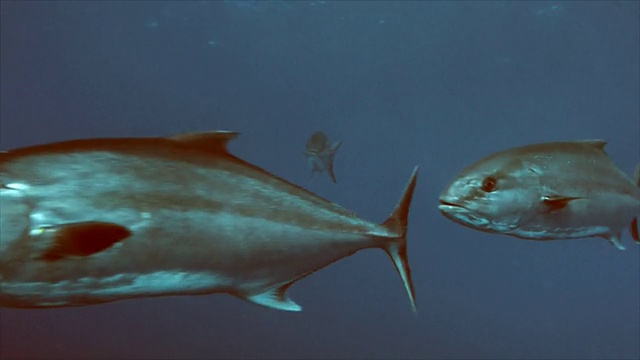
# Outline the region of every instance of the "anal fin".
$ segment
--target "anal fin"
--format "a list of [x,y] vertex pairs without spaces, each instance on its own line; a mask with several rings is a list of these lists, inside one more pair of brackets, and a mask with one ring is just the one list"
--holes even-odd
[[245,299],[259,305],[279,310],[288,311],[293,311],[297,312],[302,310],[302,307],[289,298],[286,292],[292,283],[291,282],[281,286],[272,288],[264,292],[253,295],[245,296]]
[[625,246],[621,244],[621,234],[619,233],[612,233],[614,234],[609,234],[605,236],[606,239],[619,250],[626,250]]

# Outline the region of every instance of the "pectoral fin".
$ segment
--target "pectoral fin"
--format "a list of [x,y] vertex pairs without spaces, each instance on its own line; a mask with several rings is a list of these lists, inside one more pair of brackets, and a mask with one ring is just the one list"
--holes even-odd
[[[638,226],[638,216],[634,217],[630,225],[629,229],[635,242],[639,244],[640,244],[640,236]],[[638,187],[639,185],[640,188],[640,164],[638,164],[635,170],[634,175],[634,179]]]
[[39,259],[50,262],[70,257],[86,257],[98,253],[107,249],[130,236],[131,232],[125,227],[117,224],[105,222],[82,222],[42,228],[32,232],[32,236],[43,236],[51,238],[51,244]]
[[300,311],[303,309],[299,305],[290,299],[286,293],[287,290],[292,283],[287,283],[287,284],[270,289],[262,293],[246,296],[245,299],[254,303],[260,305],[279,310],[290,311]]
[[640,244],[640,237],[638,227],[638,217],[634,217],[630,225],[629,226],[629,230],[631,234],[633,239],[636,243]]
[[558,195],[549,195],[542,197],[542,201],[547,207],[549,211],[555,211],[560,210],[564,208],[572,201],[577,199],[581,199],[581,197],[570,197]]

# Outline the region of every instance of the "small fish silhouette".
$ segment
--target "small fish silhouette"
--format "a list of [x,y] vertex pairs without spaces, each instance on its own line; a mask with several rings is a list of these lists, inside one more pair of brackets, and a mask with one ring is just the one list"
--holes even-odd
[[334,183],[337,183],[333,169],[333,165],[335,153],[339,149],[341,142],[337,141],[330,145],[329,139],[323,131],[317,131],[312,134],[307,143],[305,153],[307,157],[308,166],[312,173],[326,171]]

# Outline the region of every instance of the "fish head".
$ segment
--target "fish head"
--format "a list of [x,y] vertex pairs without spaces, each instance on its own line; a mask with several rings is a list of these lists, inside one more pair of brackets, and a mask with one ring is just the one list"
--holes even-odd
[[306,154],[314,154],[316,155],[321,154],[328,148],[328,139],[325,133],[321,131],[315,131],[310,137],[307,142],[306,147]]
[[312,134],[307,143],[304,153],[307,158],[308,167],[312,173],[317,172],[322,172],[326,170],[329,176],[334,183],[337,183],[333,169],[333,164],[335,155],[341,144],[341,142],[337,141],[332,144],[329,143],[329,140],[325,133],[317,131]]
[[536,205],[540,196],[540,188],[539,169],[533,164],[516,159],[499,157],[482,160],[466,168],[459,176],[455,178],[443,192],[439,199],[439,209],[444,216],[455,222],[477,230],[494,233],[512,233],[536,211]]

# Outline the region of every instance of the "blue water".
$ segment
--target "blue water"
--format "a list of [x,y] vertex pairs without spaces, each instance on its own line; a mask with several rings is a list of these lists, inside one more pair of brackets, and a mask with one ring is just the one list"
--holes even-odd
[[[446,220],[437,210],[437,196],[464,166],[494,151],[536,142],[598,138],[608,140],[607,153],[629,175],[640,161],[640,14],[638,2],[333,2],[329,1],[109,2],[1,2],[0,148],[5,149],[74,138],[152,136],[216,129],[238,130],[242,135],[230,145],[232,153],[340,204],[370,221],[383,221],[392,210],[415,164],[421,167],[410,218],[408,243],[419,312],[414,318],[402,285],[386,255],[377,249],[360,252],[299,281],[290,290],[291,297],[304,308],[300,314],[274,311],[225,295],[134,300],[80,308],[49,310],[0,310],[0,357],[5,358],[143,358],[440,359],[444,358],[501,359],[638,359],[640,355],[640,250],[625,231],[622,242],[629,248],[622,253],[601,238],[540,243],[478,232]],[[335,159],[336,185],[325,175],[310,176],[303,152],[308,135],[319,129],[343,143]]]

